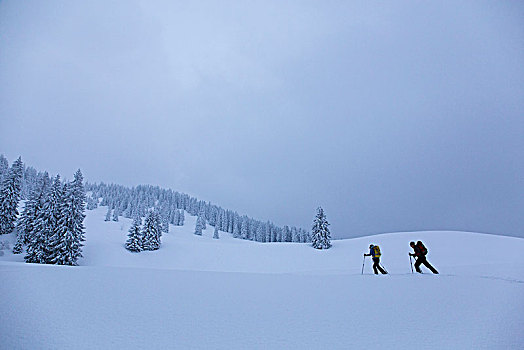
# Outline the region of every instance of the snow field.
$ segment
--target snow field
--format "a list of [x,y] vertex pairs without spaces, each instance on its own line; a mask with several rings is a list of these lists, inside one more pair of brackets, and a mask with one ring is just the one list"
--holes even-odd
[[[184,227],[171,226],[170,233],[163,235],[161,250],[153,252],[130,253],[123,248],[131,220],[123,219],[119,222],[104,222],[105,207],[87,212],[84,256],[79,267],[36,265],[22,263],[24,257],[6,252],[0,259],[0,295],[1,349],[104,349],[119,348],[142,349],[348,349],[375,346],[390,349],[411,348],[434,349],[521,349],[524,345],[524,272],[524,239],[459,232],[426,232],[386,234],[353,239],[332,241],[334,247],[325,251],[317,251],[306,244],[280,243],[263,244],[235,239],[221,231],[219,240],[212,239],[213,227],[208,226],[201,238],[192,234],[196,218],[187,215]],[[422,240],[429,249],[428,260],[440,271],[441,275],[423,274],[411,274],[408,254],[410,240]],[[365,276],[361,275],[363,255],[370,243],[379,244],[383,255],[382,262],[391,274],[384,276],[371,275],[371,259],[366,257]],[[11,241],[15,237],[0,238]]]

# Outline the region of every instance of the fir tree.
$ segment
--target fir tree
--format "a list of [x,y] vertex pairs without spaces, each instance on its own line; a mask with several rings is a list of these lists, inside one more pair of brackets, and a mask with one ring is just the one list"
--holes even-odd
[[202,236],[203,227],[204,227],[203,223],[204,219],[200,216],[198,216],[196,222],[194,234],[197,235]]
[[183,226],[185,221],[185,216],[183,208],[181,211],[180,209],[179,221],[178,226]]
[[41,191],[39,198],[34,207],[35,212],[32,232],[28,233],[28,244],[26,256],[24,258],[27,263],[49,263],[55,256],[55,247],[50,244],[57,230],[58,222],[61,216],[60,204],[63,199],[63,190],[59,174],[54,179],[53,184],[49,190],[45,192]]
[[163,209],[162,212],[161,218],[162,228],[162,232],[167,233],[169,233],[169,214],[167,210],[168,209]]
[[265,242],[265,229],[263,224],[260,224],[257,228],[256,230],[255,239],[258,242]]
[[113,214],[112,221],[117,222],[119,221],[119,209],[117,208],[115,208],[113,212]]
[[248,219],[247,217],[243,217],[240,231],[240,235],[242,239],[248,239],[249,234],[248,229]]
[[107,213],[106,214],[105,221],[110,221],[111,219],[111,213],[112,211],[111,204],[109,204],[108,207]]
[[202,230],[205,230],[207,228],[206,223],[206,218],[205,211],[203,210],[201,210],[199,214],[200,219],[201,217]]
[[126,249],[127,249],[133,252],[141,252],[143,243],[142,240],[141,221],[140,217],[136,216],[129,230],[128,239],[126,242]]
[[76,266],[79,258],[82,257],[82,242],[85,241],[84,234],[85,204],[85,192],[83,184],[83,177],[79,169],[75,174],[73,182],[65,184],[63,189],[60,206],[60,216],[55,230],[53,235],[49,240],[49,245],[52,255],[47,258],[49,263],[63,265],[71,265]]
[[213,237],[215,239],[219,239],[219,231],[217,223],[214,228],[214,232]]
[[145,250],[158,250],[160,246],[162,233],[161,228],[161,222],[159,214],[155,211],[149,211],[146,216],[142,232],[142,236],[143,240],[142,249]]
[[272,224],[268,221],[265,226],[265,242],[272,242]]
[[8,161],[2,153],[0,156],[0,182],[1,184],[4,178],[7,174],[9,169],[9,165]]
[[300,232],[298,231],[296,227],[292,227],[291,230],[292,242],[300,242],[301,240],[300,236]]
[[4,178],[1,184],[0,191],[0,234],[10,234],[14,229],[16,220],[18,216],[18,205],[21,195],[21,185],[23,173],[23,164],[20,156],[13,164],[8,173]]
[[179,218],[180,214],[178,210],[174,209],[171,215],[171,223],[176,226],[180,226],[178,225],[179,221]]
[[233,229],[232,233],[234,238],[240,238],[241,236],[241,230],[238,216],[235,216],[234,221]]
[[288,226],[286,224],[283,228],[282,235],[282,242],[291,242],[291,232]]
[[29,197],[25,204],[25,206],[17,222],[17,240],[13,250],[13,254],[21,254],[24,245],[28,244],[29,238],[34,231],[34,227],[37,217],[37,210],[38,202],[49,186],[49,179],[46,173],[38,179],[37,185],[33,188]]
[[330,234],[329,227],[328,229],[329,224],[323,210],[320,206],[317,210],[317,214],[314,220],[312,231],[312,246],[317,249],[327,249],[331,247],[330,238],[331,240]]
[[[50,181],[46,173],[46,176],[42,178],[36,196],[32,202],[31,207],[32,213],[31,217],[24,226],[25,233],[24,242],[27,246],[27,253],[24,259],[28,262],[32,262],[36,263],[40,262],[40,257],[43,253],[44,245],[43,238],[43,234],[40,233],[43,228],[41,222],[44,202]],[[21,253],[22,248],[18,248]],[[32,225],[28,225],[29,221]]]

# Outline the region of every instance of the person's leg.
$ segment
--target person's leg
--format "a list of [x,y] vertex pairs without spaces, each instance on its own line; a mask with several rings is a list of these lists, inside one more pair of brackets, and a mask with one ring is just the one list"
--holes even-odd
[[423,257],[418,257],[416,260],[415,264],[414,265],[417,272],[422,273],[421,269],[420,268],[421,262],[422,264],[423,260],[425,260]]
[[425,258],[423,262],[426,267],[435,274],[438,274],[438,272]]
[[380,267],[379,265],[378,267],[379,259],[375,258],[373,258],[373,263],[374,261],[373,267],[374,273],[377,274],[378,274],[377,268],[381,268]]

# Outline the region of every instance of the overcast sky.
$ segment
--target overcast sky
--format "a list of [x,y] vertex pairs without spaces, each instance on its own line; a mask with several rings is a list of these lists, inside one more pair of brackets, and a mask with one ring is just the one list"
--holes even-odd
[[449,229],[524,236],[524,4],[517,1],[186,1],[0,1],[0,150],[11,162],[20,155],[27,164],[70,178],[79,167],[88,181],[112,182],[126,185],[153,184],[183,192],[264,221],[310,228],[318,205],[324,206],[334,238],[398,231]]

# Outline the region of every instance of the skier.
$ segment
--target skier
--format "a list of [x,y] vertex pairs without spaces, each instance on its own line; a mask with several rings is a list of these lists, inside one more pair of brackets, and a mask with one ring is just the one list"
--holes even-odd
[[368,247],[370,248],[370,253],[368,254],[364,254],[364,256],[371,256],[374,263],[373,265],[373,269],[375,274],[378,274],[378,270],[379,271],[383,274],[387,274],[387,272],[379,265],[380,261],[380,257],[381,255],[379,246],[377,246],[372,244]]
[[410,256],[416,257],[416,261],[414,265],[416,270],[418,273],[422,273],[421,268],[420,270],[420,265],[423,264],[430,270],[435,274],[438,274],[438,272],[426,259],[427,250],[425,246],[423,245],[421,241],[418,241],[416,245],[413,241],[410,244],[414,251],[414,253],[409,253]]

